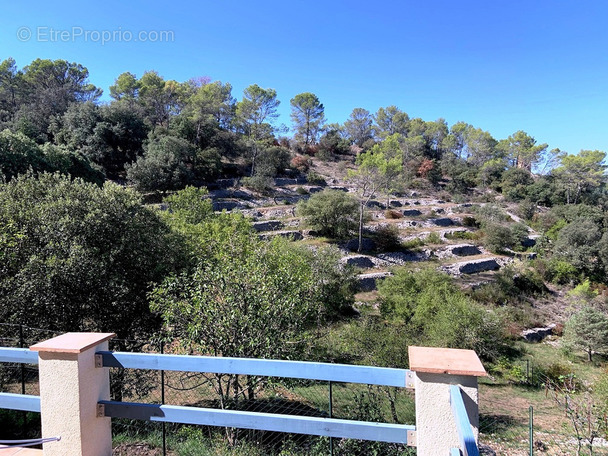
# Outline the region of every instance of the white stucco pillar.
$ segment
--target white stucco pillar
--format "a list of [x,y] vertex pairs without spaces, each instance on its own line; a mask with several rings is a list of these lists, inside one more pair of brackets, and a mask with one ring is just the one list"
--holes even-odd
[[109,333],[68,333],[29,347],[39,353],[39,379],[41,403],[42,436],[61,436],[60,442],[51,442],[43,445],[43,456],[111,456],[112,448],[110,418],[97,417],[97,401],[109,399],[109,368],[95,368],[95,351],[108,349],[108,340],[116,335]]
[[477,377],[487,375],[475,351],[469,350],[421,347],[409,346],[409,355],[410,369],[416,373],[415,390],[417,456],[449,456],[451,448],[456,448],[460,446],[456,425],[451,406],[450,397],[450,385],[459,385],[463,394],[463,399],[475,438],[478,439],[478,386]]

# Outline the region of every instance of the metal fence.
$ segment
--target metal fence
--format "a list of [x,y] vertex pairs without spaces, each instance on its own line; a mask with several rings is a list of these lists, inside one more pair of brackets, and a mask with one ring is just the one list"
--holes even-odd
[[[123,401],[231,409],[302,416],[339,418],[412,425],[415,421],[413,393],[401,388],[366,385],[350,383],[303,380],[288,378],[239,376],[235,378],[220,375],[185,372],[172,372],[110,368],[112,398]],[[353,439],[343,439],[274,432],[159,423],[113,418],[114,455],[196,455],[203,454],[226,455],[411,455],[415,454],[415,449],[402,444],[387,443]],[[0,367],[1,391],[39,395],[37,365],[2,363]],[[38,437],[40,433],[40,414],[0,410],[0,421],[8,438]],[[7,347],[26,347],[58,335],[55,331],[10,324],[0,324],[0,345]],[[148,341],[112,339],[109,349],[151,353],[176,353],[174,347]]]
[[512,366],[513,374],[508,381],[498,378],[491,378],[480,385],[480,442],[493,450],[487,454],[515,456],[542,455],[558,456],[575,455],[608,455],[608,410],[595,402],[589,387],[581,382],[573,375],[566,372],[547,372],[527,360]]

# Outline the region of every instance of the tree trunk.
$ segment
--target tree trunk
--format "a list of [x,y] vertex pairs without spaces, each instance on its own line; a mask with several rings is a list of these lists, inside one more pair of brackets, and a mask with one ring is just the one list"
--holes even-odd
[[363,200],[360,204],[359,222],[358,239],[358,247],[357,252],[360,253],[362,249],[362,237],[363,223],[364,205]]

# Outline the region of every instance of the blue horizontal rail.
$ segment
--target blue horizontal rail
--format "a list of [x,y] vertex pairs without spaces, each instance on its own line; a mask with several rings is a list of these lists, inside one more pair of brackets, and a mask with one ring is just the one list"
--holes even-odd
[[26,348],[12,348],[0,347],[0,362],[17,363],[34,364],[38,364],[38,353],[30,350]]
[[343,438],[349,438],[407,444],[407,432],[415,430],[415,426],[383,423],[377,423],[325,418],[274,414],[240,411],[166,405],[133,403],[106,401],[99,401],[104,408],[104,417],[123,418],[151,421],[239,428]]
[[338,364],[275,360],[201,356],[133,353],[101,351],[96,353],[102,356],[103,367],[109,367],[209,373],[283,377],[340,382],[370,384],[377,385],[399,387],[405,387],[408,370],[402,369]]
[[479,456],[479,451],[464,402],[461,389],[458,385],[450,385],[450,399],[452,411],[456,422],[457,431],[462,451],[464,456]]
[[38,396],[7,393],[0,393],[0,408],[6,409],[35,412],[40,412],[40,397]]

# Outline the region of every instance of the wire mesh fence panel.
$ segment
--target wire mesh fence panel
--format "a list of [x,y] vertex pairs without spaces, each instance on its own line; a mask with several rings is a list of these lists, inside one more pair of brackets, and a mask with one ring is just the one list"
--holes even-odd
[[[38,370],[38,365],[15,363],[0,363],[0,391],[18,394],[39,395]],[[3,431],[3,436],[8,439],[40,438],[41,434],[40,413],[15,411],[11,410],[0,410],[0,427]],[[0,346],[25,348],[55,336],[57,332],[44,329],[28,327],[23,325],[1,323],[0,328]]]
[[[414,424],[414,403],[412,394],[404,389],[355,384],[270,377],[168,371],[164,372],[128,369],[110,369],[113,399],[133,402],[154,403],[288,415],[350,419],[379,422]],[[166,454],[269,455],[389,455],[413,455],[416,451],[404,445],[349,439],[332,438],[267,431],[172,424],[166,424],[165,429]],[[114,440],[119,452],[128,449],[130,445],[162,446],[163,433],[162,424],[128,420],[113,420]],[[160,344],[138,343],[116,340],[110,342],[110,349],[132,345],[147,353],[161,353]]]

